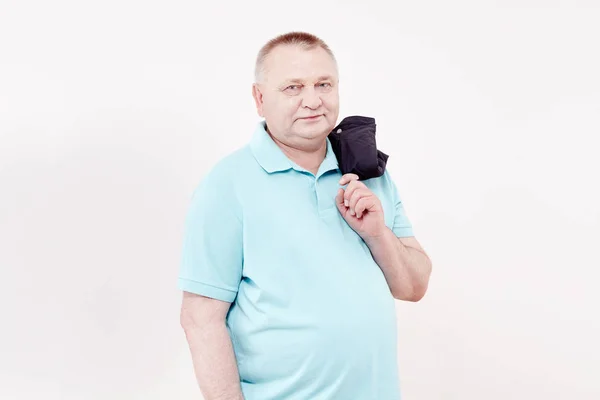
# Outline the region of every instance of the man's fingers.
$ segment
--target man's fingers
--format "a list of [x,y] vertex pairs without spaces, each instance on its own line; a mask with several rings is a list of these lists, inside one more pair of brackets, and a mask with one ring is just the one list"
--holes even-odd
[[347,213],[357,218],[361,218],[364,214],[373,208],[376,204],[377,198],[365,184],[359,180],[359,177],[355,174],[344,174],[339,182],[342,186],[346,184],[348,185],[345,189],[341,188],[338,191],[336,197],[336,206],[345,218]]
[[344,190],[340,188],[337,193],[336,197],[335,198],[336,204],[340,205],[344,205]]
[[344,192],[344,199],[347,201],[346,206],[350,206],[349,205],[350,200],[354,194],[355,191],[361,189],[368,189],[365,184],[359,181],[354,180],[349,183]]
[[373,203],[372,199],[373,195],[363,182],[360,182],[358,176],[355,174],[345,174],[341,179],[339,183],[342,185],[347,184],[345,189],[340,188],[337,193],[335,201],[338,208],[344,217],[347,213],[360,219],[365,211],[372,207]]
[[365,212],[372,208],[375,204],[374,200],[372,196],[368,196],[366,197],[361,197],[356,204],[355,208],[354,208],[356,215],[357,218],[361,218]]
[[337,206],[340,212],[344,216],[346,212],[346,207],[344,203],[344,190],[340,188],[337,193],[335,200]]
[[348,201],[348,206],[352,215],[358,214],[356,207],[357,204],[360,199],[368,196],[372,193],[367,189],[362,188],[358,188],[353,191]]
[[340,185],[345,185],[351,182],[352,181],[358,181],[359,179],[358,175],[350,173],[349,173],[342,176],[339,182]]

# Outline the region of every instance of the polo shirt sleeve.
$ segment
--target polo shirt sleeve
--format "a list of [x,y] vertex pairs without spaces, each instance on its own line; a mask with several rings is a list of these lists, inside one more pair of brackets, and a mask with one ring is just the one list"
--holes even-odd
[[237,293],[242,274],[243,253],[242,226],[241,212],[231,181],[221,176],[213,170],[205,177],[194,191],[185,221],[182,256],[178,281],[178,286],[181,290],[228,302],[233,302]]
[[407,215],[399,194],[398,189],[396,185],[388,171],[385,172],[387,178],[388,184],[391,190],[392,198],[392,202],[394,206],[394,218],[392,230],[397,237],[409,237],[414,236],[413,227]]

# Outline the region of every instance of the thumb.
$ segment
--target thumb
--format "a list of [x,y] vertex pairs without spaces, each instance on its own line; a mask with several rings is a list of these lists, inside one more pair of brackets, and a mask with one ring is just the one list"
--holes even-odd
[[337,193],[336,197],[335,198],[335,202],[339,211],[340,211],[343,217],[347,211],[347,209],[345,205],[344,204],[344,190],[340,188]]

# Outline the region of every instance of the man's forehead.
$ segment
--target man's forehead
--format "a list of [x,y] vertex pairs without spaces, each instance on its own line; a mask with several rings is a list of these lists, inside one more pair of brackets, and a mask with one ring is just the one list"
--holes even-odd
[[337,75],[337,70],[333,58],[323,49],[319,47],[311,49],[304,49],[297,46],[279,46],[272,51],[267,58],[264,65],[267,80],[298,80],[315,79],[319,80],[328,79],[334,79]]

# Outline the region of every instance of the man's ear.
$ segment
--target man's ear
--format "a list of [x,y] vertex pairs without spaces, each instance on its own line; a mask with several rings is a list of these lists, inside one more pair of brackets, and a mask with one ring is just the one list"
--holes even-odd
[[257,112],[260,117],[264,117],[263,112],[263,95],[258,84],[254,83],[252,86],[252,94],[255,101]]

